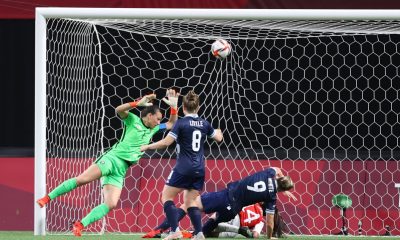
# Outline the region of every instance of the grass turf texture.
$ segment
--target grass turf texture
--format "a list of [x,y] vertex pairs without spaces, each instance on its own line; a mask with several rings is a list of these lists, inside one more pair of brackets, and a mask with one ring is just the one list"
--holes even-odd
[[[99,235],[84,235],[79,238],[69,235],[56,235],[38,236],[34,236],[33,232],[21,231],[0,231],[0,240],[29,240],[33,239],[36,240],[42,239],[51,240],[65,240],[71,239],[80,240],[84,240],[88,239],[92,240],[96,239],[101,240],[137,240],[141,239],[142,240],[141,235],[143,234],[125,235],[117,235],[113,234]],[[332,240],[336,239],[351,240],[357,239],[362,240],[376,240],[381,239],[386,240],[393,239],[400,240],[400,236],[398,237],[386,237],[378,236],[374,237],[364,236],[359,237],[349,236],[290,236],[287,238],[282,238],[280,239],[307,240],[323,240],[328,239]],[[219,238],[206,238],[211,240]],[[234,238],[237,239],[246,239],[244,238]],[[261,240],[266,238],[260,238]]]

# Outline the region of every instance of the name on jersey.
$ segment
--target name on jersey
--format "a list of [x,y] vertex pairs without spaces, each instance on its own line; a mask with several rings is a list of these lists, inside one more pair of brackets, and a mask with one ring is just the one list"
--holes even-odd
[[203,127],[203,122],[201,121],[189,121],[190,126],[199,127]]

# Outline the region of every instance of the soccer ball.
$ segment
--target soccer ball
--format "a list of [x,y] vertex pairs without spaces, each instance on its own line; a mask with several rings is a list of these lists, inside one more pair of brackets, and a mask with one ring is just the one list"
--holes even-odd
[[230,54],[231,50],[231,46],[226,40],[222,39],[216,39],[218,40],[214,41],[211,47],[211,52],[215,58],[223,59],[227,57]]

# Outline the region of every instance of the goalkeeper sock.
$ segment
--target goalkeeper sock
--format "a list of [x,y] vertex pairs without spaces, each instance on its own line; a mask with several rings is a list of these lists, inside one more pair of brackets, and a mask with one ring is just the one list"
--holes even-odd
[[84,227],[100,219],[106,215],[109,211],[109,207],[105,204],[103,203],[92,209],[89,214],[84,217],[81,222]]
[[177,209],[173,201],[166,201],[164,204],[164,211],[171,228],[171,231],[175,232],[178,226],[177,215]]
[[[163,222],[158,226],[154,229],[156,230],[161,229],[163,231],[168,230],[166,229],[170,228],[170,225],[167,218],[165,218]],[[179,208],[178,207],[176,212],[177,216],[177,221],[179,222],[186,214],[186,213],[183,209]]]
[[189,216],[192,224],[194,228],[194,231],[193,236],[202,231],[201,214],[201,213],[198,207],[191,207],[187,209],[188,213]]
[[205,236],[209,236],[211,233],[218,225],[217,221],[214,219],[210,218],[203,226],[202,231]]
[[75,178],[72,178],[65,181],[59,185],[47,195],[50,197],[51,201],[52,200],[57,197],[69,192],[73,190],[77,187],[77,182]]

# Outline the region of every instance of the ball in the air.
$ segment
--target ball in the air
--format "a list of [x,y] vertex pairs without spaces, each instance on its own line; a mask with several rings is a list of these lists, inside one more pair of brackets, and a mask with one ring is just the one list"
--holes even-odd
[[226,40],[222,39],[216,39],[218,40],[214,41],[211,47],[211,52],[215,58],[223,59],[227,57],[230,54],[231,50],[231,46]]

